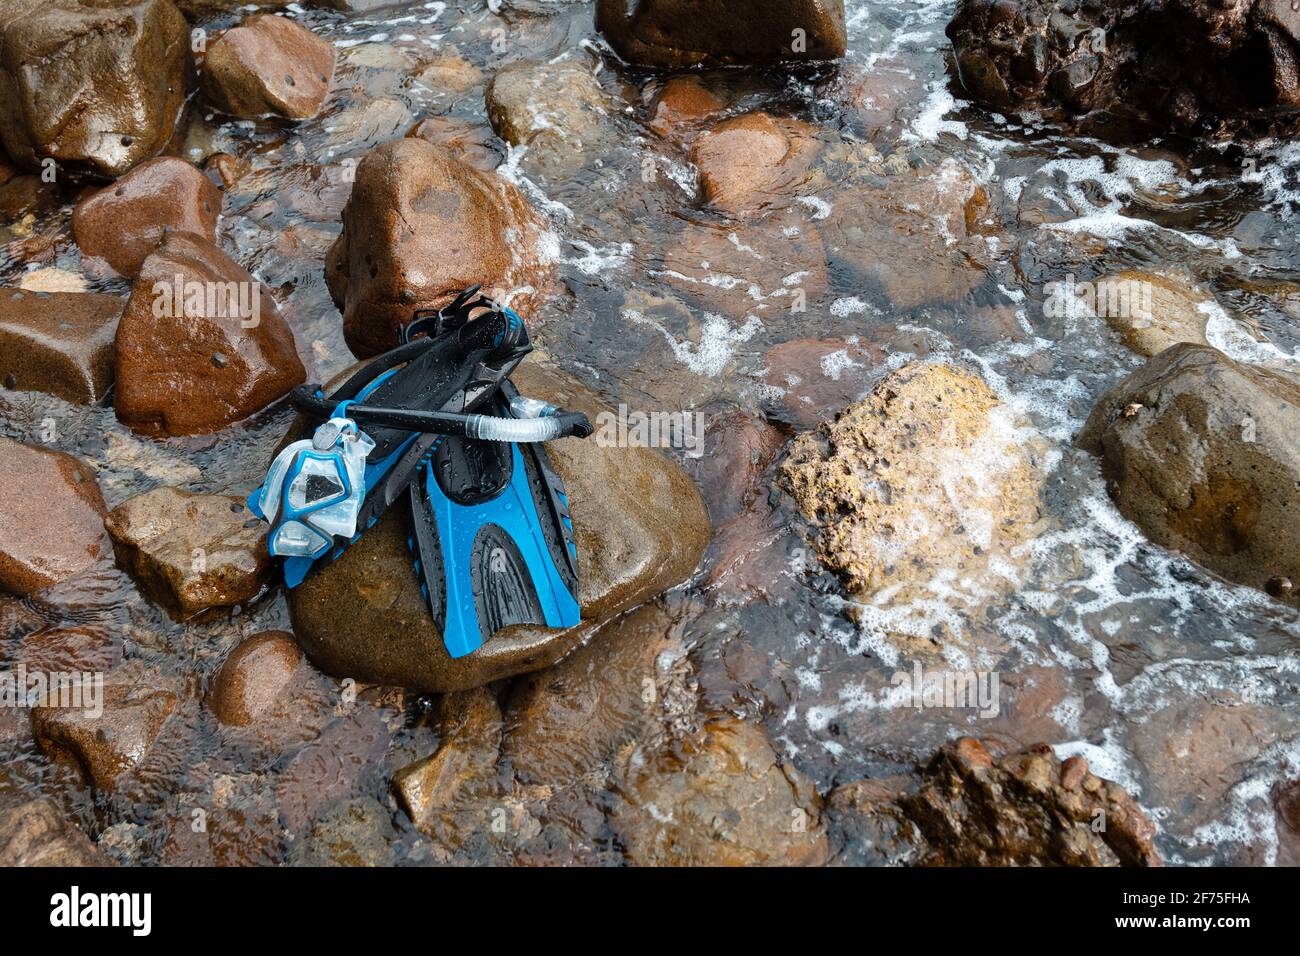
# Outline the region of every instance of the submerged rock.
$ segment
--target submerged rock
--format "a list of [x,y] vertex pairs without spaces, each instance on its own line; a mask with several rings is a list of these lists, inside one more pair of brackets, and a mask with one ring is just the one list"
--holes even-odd
[[254,635],[244,640],[232,651],[214,677],[207,699],[209,706],[223,724],[234,726],[245,726],[259,719],[269,711],[280,708],[285,703],[283,696],[303,661],[303,654],[289,632],[272,631]]
[[115,403],[119,419],[134,430],[151,436],[211,433],[242,419],[272,403],[307,378],[291,332],[269,291],[214,244],[187,234],[170,234],[144,263],[118,327],[115,343],[116,376]]
[[97,564],[107,552],[108,546],[102,522],[106,507],[93,470],[71,455],[22,444],[0,437],[0,590],[24,596],[63,581]]
[[391,812],[378,801],[370,797],[359,797],[341,802],[325,811],[304,837],[294,841],[289,853],[289,864],[299,866],[385,867],[395,865],[397,833],[392,823]]
[[108,177],[118,177],[143,160],[159,153],[169,140],[192,83],[190,32],[183,16],[169,0],[10,0],[0,11],[0,59],[7,67],[0,71],[0,139],[11,157],[26,169],[39,170],[45,158]]
[[699,733],[667,744],[643,744],[631,752],[615,786],[621,799],[609,822],[632,865],[721,866],[818,865],[827,861],[830,849],[821,818],[821,802],[811,781],[777,757],[761,728],[731,718],[718,718],[707,723]]
[[74,210],[72,225],[77,244],[84,256],[102,259],[119,274],[132,278],[138,274],[146,258],[154,252],[168,231],[193,234],[211,242],[216,242],[216,225],[222,209],[222,194],[212,182],[190,163],[171,157],[160,157],[140,164],[113,184],[81,200]]
[[555,242],[518,189],[500,177],[471,168],[446,150],[416,138],[389,142],[371,151],[357,166],[354,188],[343,214],[343,231],[328,253],[326,277],[333,300],[344,313],[344,331],[349,347],[360,357],[378,354],[395,346],[397,329],[411,319],[416,309],[446,306],[461,290],[477,282],[509,295],[510,304],[526,317],[536,312],[554,281]]
[[111,861],[97,850],[94,844],[62,813],[54,802],[44,799],[35,799],[0,811],[0,867],[99,867],[112,865]]
[[648,124],[651,129],[662,137],[679,141],[688,137],[701,126],[721,113],[725,104],[717,95],[706,87],[699,77],[692,75],[673,76],[664,83],[656,95]]
[[843,0],[643,0],[598,0],[595,24],[622,58],[636,65],[659,67],[793,63],[836,59],[845,55],[847,42]]
[[[601,448],[592,440],[567,439],[546,446],[551,463],[566,485],[577,537],[582,623],[565,631],[520,625],[502,630],[471,655],[451,660],[420,593],[406,544],[407,528],[400,506],[391,509],[338,559],[324,566],[288,594],[295,634],[315,664],[328,673],[434,693],[477,687],[494,680],[548,667],[579,645],[597,625],[681,582],[697,565],[709,535],[708,517],[698,494],[682,470],[649,448]],[[522,393],[587,413],[594,423],[604,407],[584,388],[533,363],[525,363],[512,377]]]
[[246,604],[259,593],[270,574],[270,559],[266,551],[267,526],[249,513],[239,498],[221,495],[201,495],[174,488],[161,487],[132,498],[110,512],[104,523],[113,540],[118,559],[150,596],[176,614],[187,618],[208,609]]
[[207,100],[223,111],[242,118],[256,118],[270,114],[297,120],[312,118],[319,113],[327,98],[335,66],[335,51],[332,45],[297,23],[281,16],[258,14],[245,19],[239,26],[224,33],[210,45],[203,62],[202,91]]
[[46,294],[0,288],[0,381],[6,388],[43,391],[77,404],[95,404],[105,397],[113,381],[113,341],[126,300],[115,296],[89,293],[61,293]]
[[1132,270],[1126,270],[1100,278],[1094,285],[1093,310],[1118,332],[1130,348],[1139,355],[1151,357],[1181,342],[1206,345],[1206,326],[1209,312],[1216,304],[1213,296],[1197,289],[1189,282],[1172,275],[1164,275]]
[[1300,465],[1300,384],[1280,373],[1236,362],[1208,345],[1180,344],[1161,353],[1102,396],[1077,440],[1080,446],[1101,456],[1103,473],[1115,505],[1157,544],[1178,550],[1228,580],[1258,588],[1293,606],[1300,605]]
[[447,149],[460,160],[483,172],[490,172],[496,169],[504,159],[504,150],[490,127],[466,120],[443,116],[431,116],[423,119],[408,132],[409,137],[418,138]]
[[693,143],[689,155],[699,172],[700,193],[704,201],[719,211],[737,217],[753,217],[789,202],[794,189],[806,179],[812,162],[820,148],[812,127],[802,121],[772,116],[763,112],[754,112],[724,120],[700,135]]

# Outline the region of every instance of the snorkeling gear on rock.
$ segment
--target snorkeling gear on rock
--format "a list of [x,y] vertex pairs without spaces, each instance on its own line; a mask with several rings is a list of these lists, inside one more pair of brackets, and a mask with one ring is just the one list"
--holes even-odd
[[453,659],[473,652],[499,628],[526,623],[565,628],[579,623],[577,552],[564,486],[549,464],[542,443],[564,437],[588,437],[593,430],[586,416],[518,395],[508,377],[533,347],[521,317],[484,296],[475,285],[437,312],[421,311],[401,332],[399,347],[369,362],[327,398],[318,386],[300,386],[291,394],[294,407],[318,425],[312,438],[289,444],[274,460],[263,485],[249,496],[250,509],[272,525],[268,550],[283,559],[286,585],[295,588],[315,568],[337,558],[400,497],[409,503],[408,541],[421,591]]

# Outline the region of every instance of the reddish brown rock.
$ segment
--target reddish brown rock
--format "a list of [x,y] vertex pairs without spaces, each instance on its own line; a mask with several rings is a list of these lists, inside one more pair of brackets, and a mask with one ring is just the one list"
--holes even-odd
[[9,155],[21,166],[37,172],[46,157],[108,177],[118,177],[143,160],[160,153],[169,140],[192,83],[190,28],[170,0],[10,0],[0,11],[0,61],[7,67],[0,71],[0,136]]
[[290,633],[272,630],[244,639],[229,655],[217,673],[207,697],[208,705],[224,725],[244,726],[285,705],[285,692],[303,662],[303,654]]
[[22,290],[0,289],[0,381],[6,388],[43,391],[78,404],[95,404],[105,396],[113,380],[113,341],[125,301],[115,296],[89,293],[35,293]]
[[114,638],[104,627],[84,625],[78,626],[40,629],[26,636],[13,654],[13,661],[25,664],[29,672],[62,673],[106,671],[122,663],[122,641]]
[[3,154],[0,154],[0,186],[4,186],[11,179],[18,174],[17,168],[11,164]]
[[444,116],[429,116],[417,123],[408,133],[409,137],[418,138],[445,148],[467,164],[484,172],[490,172],[499,166],[503,158],[501,144],[489,126],[479,125],[467,120]]
[[266,550],[267,526],[248,511],[239,498],[222,495],[201,495],[170,487],[160,487],[130,499],[113,510],[103,522],[113,540],[119,562],[133,575],[147,593],[178,616],[189,617],[209,609],[245,604],[259,593],[271,574],[271,562]]
[[76,242],[85,256],[103,259],[116,272],[132,278],[137,275],[146,258],[156,250],[167,230],[193,234],[212,242],[216,241],[216,224],[222,208],[222,194],[199,170],[185,161],[171,157],[160,157],[142,163],[112,184],[80,201],[73,212],[72,227]]
[[230,189],[244,176],[249,172],[249,163],[233,155],[224,152],[214,154],[206,159],[204,169],[210,180],[226,189]]
[[684,138],[704,123],[720,114],[724,107],[723,101],[707,88],[697,76],[674,76],[664,83],[655,99],[648,125],[656,133],[664,138],[679,139]]
[[773,392],[780,407],[780,417],[802,428],[812,427],[832,417],[840,410],[860,397],[879,369],[885,355],[881,350],[867,343],[832,339],[796,339],[775,345],[766,354],[763,381]]
[[115,344],[116,377],[115,399],[118,418],[135,430],[149,435],[184,435],[216,431],[261,409],[304,381],[307,374],[296,351],[293,336],[279,311],[272,294],[216,246],[190,235],[172,234],[144,263],[118,328]]
[[208,49],[203,66],[202,89],[207,100],[226,113],[245,118],[255,118],[271,114],[299,120],[317,116],[327,97],[335,66],[335,52],[333,46],[302,26],[284,17],[259,14],[248,18],[241,25],[222,34]]
[[738,217],[754,217],[788,203],[795,188],[806,180],[812,162],[820,148],[812,127],[798,120],[774,117],[764,112],[754,112],[722,121],[699,136],[691,147],[690,158],[699,171],[700,192],[703,200],[719,211]]
[[518,189],[499,177],[472,169],[447,150],[418,139],[406,138],[381,145],[366,156],[357,167],[354,188],[343,214],[343,231],[327,258],[327,281],[335,303],[343,310],[345,338],[354,353],[364,358],[394,347],[397,329],[411,319],[415,309],[444,306],[463,288],[476,283],[510,298],[510,304],[526,317],[536,312],[554,281],[554,241]]
[[743,510],[759,490],[759,480],[785,441],[781,432],[759,417],[738,408],[711,416],[706,422],[704,447],[698,458],[688,459],[685,466],[705,500],[712,524],[716,528]]
[[93,471],[73,456],[0,438],[0,590],[25,596],[65,580],[93,566],[108,552],[102,522],[106,507]]
[[101,854],[87,836],[83,833],[50,800],[38,799],[23,803],[0,812],[0,867],[58,867],[111,866],[111,861]]

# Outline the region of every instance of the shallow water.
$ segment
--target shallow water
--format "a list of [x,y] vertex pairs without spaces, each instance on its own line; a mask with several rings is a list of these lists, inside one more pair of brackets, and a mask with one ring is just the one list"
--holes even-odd
[[[1019,418],[1020,439],[1041,449],[1046,520],[999,582],[937,579],[912,600],[881,599],[849,618],[842,589],[810,559],[802,524],[779,494],[762,495],[752,534],[766,550],[738,579],[712,576],[720,559],[716,544],[696,578],[668,597],[682,654],[698,675],[700,705],[763,722],[780,749],[820,787],[903,771],[961,732],[1047,742],[1125,785],[1159,821],[1158,849],[1172,863],[1282,862],[1274,788],[1300,774],[1300,615],[1254,591],[1229,585],[1148,541],[1111,506],[1094,460],[1070,444],[1100,393],[1141,363],[1100,318],[1082,311],[1050,315],[1048,284],[1132,268],[1186,270],[1224,306],[1211,340],[1245,362],[1300,363],[1300,290],[1293,236],[1300,151],[1288,143],[1242,147],[1165,140],[1116,145],[974,109],[948,81],[944,29],[954,3],[849,2],[849,65],[890,76],[881,110],[870,123],[844,109],[834,78],[730,71],[708,77],[736,113],[757,107],[813,122],[824,152],[783,222],[810,229],[857,201],[854,158],[865,143],[929,169],[964,171],[987,191],[990,226],[976,242],[980,281],[959,303],[902,309],[833,261],[826,287],[798,314],[770,302],[751,313],[675,310],[656,301],[682,297],[663,260],[682,230],[719,221],[701,207],[685,156],[643,126],[655,78],[605,64],[598,77],[625,110],[611,117],[618,139],[568,178],[538,174],[518,150],[501,167],[549,217],[567,290],[530,321],[548,356],[613,402],[648,411],[736,405],[794,430],[778,384],[763,376],[770,348],[800,338],[872,344],[877,364],[853,377],[858,394],[911,359],[950,359],[976,368]],[[557,4],[553,16],[502,19],[476,3],[437,3],[360,18],[297,8],[290,12],[341,49],[333,100],[321,118],[293,126],[192,119],[183,146],[197,162],[218,149],[246,157],[255,169],[228,193],[220,237],[231,254],[275,290],[314,382],[352,364],[321,268],[347,194],[345,169],[374,145],[403,134],[421,116],[446,114],[486,124],[481,82],[458,96],[426,89],[412,78],[418,62],[453,47],[485,73],[520,58],[601,57],[588,4]],[[131,792],[103,803],[38,754],[28,735],[0,735],[7,771],[0,788],[57,795],[94,835],[113,825],[130,832],[144,863],[163,859],[168,819],[210,795],[218,778],[245,817],[223,846],[224,862],[279,862],[288,850],[273,811],[258,817],[258,793],[322,791],[334,798],[369,794],[391,809],[391,772],[436,743],[421,717],[429,702],[370,690],[302,750],[272,753],[229,739],[197,703],[181,709],[174,757]],[[0,393],[0,432],[29,442],[51,418],[57,446],[94,463],[110,507],[159,483],[241,495],[255,485],[290,416],[279,408],[213,437],[155,442],[131,436],[106,409],[80,410],[39,394]],[[99,623],[121,638],[124,651],[203,683],[241,636],[289,625],[283,598],[276,592],[224,621],[177,623],[142,599],[124,573],[104,571],[27,608],[50,622]],[[1011,716],[990,722],[898,707],[890,678],[916,661],[999,672],[1006,688],[1029,676],[1045,689]],[[1179,778],[1174,735],[1224,704],[1248,713],[1254,731],[1207,777]],[[14,285],[29,268],[81,269],[74,244],[50,253],[26,236],[1,232],[0,281]],[[442,858],[393,808],[395,859],[416,864]],[[761,676],[733,677],[724,662],[750,652],[762,660]],[[67,208],[24,227],[38,236],[67,230]],[[944,637],[919,656],[896,636]],[[91,288],[126,293],[121,280],[90,279]],[[610,837],[590,834],[602,862]]]

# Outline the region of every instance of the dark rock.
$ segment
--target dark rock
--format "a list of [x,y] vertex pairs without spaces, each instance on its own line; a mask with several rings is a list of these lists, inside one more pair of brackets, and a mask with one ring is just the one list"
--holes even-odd
[[89,673],[109,670],[122,664],[122,649],[120,637],[116,639],[103,627],[88,625],[43,628],[26,636],[12,656],[13,663],[23,663],[29,672],[54,673]]
[[871,344],[834,339],[794,339],[771,347],[764,357],[765,370],[763,380],[775,397],[773,404],[779,406],[779,417],[803,428],[811,428],[832,417],[847,405],[859,398],[879,370],[885,358],[884,352]]
[[688,460],[685,466],[705,500],[711,520],[715,529],[742,511],[759,491],[759,480],[785,442],[785,436],[762,418],[738,409],[710,416],[706,425],[704,448],[699,458]]
[[126,301],[115,296],[90,293],[61,293],[43,294],[0,288],[0,381],[12,389],[42,391],[79,404],[96,404],[105,396],[113,380],[113,340]]
[[203,64],[202,89],[205,97],[218,108],[237,117],[254,118],[272,114],[298,120],[312,118],[319,113],[328,95],[335,68],[335,51],[332,45],[293,21],[279,16],[259,14],[248,18],[239,26],[222,34],[208,49]]
[[390,721],[394,715],[386,708],[359,699],[349,712],[332,723],[315,739],[308,743],[297,752],[275,779],[276,801],[282,823],[291,833],[301,834],[333,804],[370,792],[380,785],[386,769],[384,761],[392,736]]
[[74,210],[72,225],[77,244],[85,256],[103,259],[117,272],[132,279],[138,274],[146,258],[154,252],[168,231],[193,234],[211,242],[216,242],[216,224],[222,208],[222,194],[200,171],[185,161],[170,157],[160,157],[140,164],[113,184],[81,200]]
[[358,164],[352,193],[343,214],[343,232],[328,253],[326,278],[334,301],[344,313],[344,333],[351,350],[360,357],[378,354],[395,346],[397,329],[411,319],[415,309],[444,306],[463,288],[479,282],[489,291],[518,292],[509,303],[524,316],[536,313],[553,282],[554,241],[517,188],[500,178],[469,167],[447,150],[418,139],[401,139],[377,147]]
[[1268,584],[1276,578],[1300,579],[1300,384],[1278,373],[1234,361],[1212,347],[1184,343],[1165,350],[1102,396],[1077,440],[1080,446],[1102,457],[1103,474],[1119,510],[1141,527],[1155,543],[1178,550],[1227,579],[1266,591],[1286,603],[1300,606],[1300,593]]
[[271,574],[271,562],[266,550],[267,526],[249,513],[239,498],[221,495],[201,495],[174,488],[162,487],[132,498],[111,511],[103,523],[113,539],[118,560],[153,598],[181,617],[189,617],[209,609],[246,604],[258,594]]
[[0,438],[0,590],[25,596],[68,579],[98,563],[109,550],[102,522],[106,507],[93,470],[72,456]]
[[[681,0],[598,0],[596,25],[621,57],[634,64],[655,67],[792,63],[836,59],[845,55],[847,40],[842,0]],[[804,43],[796,43],[801,30]]]
[[169,141],[193,80],[189,26],[170,0],[10,0],[0,12],[0,80],[0,138],[15,163],[37,172],[46,158],[109,177],[119,176],[141,161],[159,153]]
[[111,861],[100,853],[92,842],[50,800],[35,799],[0,812],[0,867],[60,867],[111,866]]
[[[215,245],[186,234],[170,234],[143,265],[118,328],[115,344],[116,385],[115,399],[118,418],[136,431],[152,435],[180,435],[212,432],[240,420],[265,407],[305,380],[306,372],[296,352],[294,339],[270,292]],[[184,287],[177,294],[177,276]],[[225,362],[213,361],[218,353]]]

